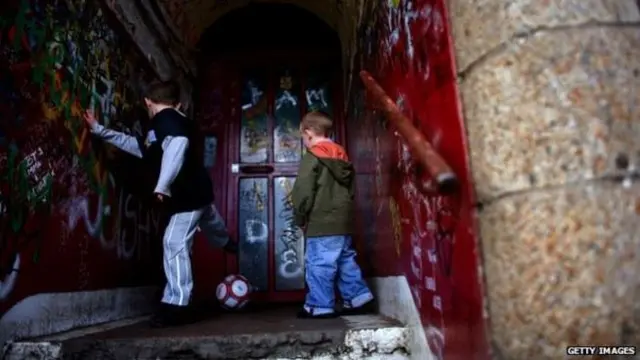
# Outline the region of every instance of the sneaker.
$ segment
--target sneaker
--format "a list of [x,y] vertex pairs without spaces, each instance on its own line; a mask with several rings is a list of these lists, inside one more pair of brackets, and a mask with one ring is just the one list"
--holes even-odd
[[152,317],[150,321],[150,326],[156,328],[178,326],[190,324],[196,322],[195,314],[190,306],[178,306],[169,304],[161,303],[158,309]]
[[314,315],[313,313],[313,309],[310,310],[312,311],[308,311],[304,308],[297,313],[297,318],[304,319],[330,319],[335,318],[339,315],[336,312],[319,314]]
[[372,299],[366,303],[361,306],[357,307],[343,307],[340,312],[340,316],[351,316],[364,315],[375,314],[377,311],[377,307],[375,301]]
[[238,252],[238,243],[229,238],[228,242],[227,242],[223,248],[224,251],[231,254],[237,254]]

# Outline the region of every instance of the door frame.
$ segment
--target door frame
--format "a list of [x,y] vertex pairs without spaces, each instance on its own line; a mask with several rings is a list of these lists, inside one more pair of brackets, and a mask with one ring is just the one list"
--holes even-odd
[[[309,68],[327,66],[332,70],[332,93],[334,130],[336,140],[346,148],[346,127],[344,122],[342,76],[340,57],[333,51],[284,50],[268,49],[261,51],[241,51],[225,56],[218,56],[213,59],[228,69],[229,95],[228,105],[229,121],[225,122],[223,131],[224,138],[217,141],[224,147],[224,159],[215,167],[226,189],[224,196],[226,205],[222,210],[228,228],[234,240],[239,242],[238,206],[238,191],[240,178],[253,176],[246,174],[235,174],[231,172],[231,165],[240,161],[240,132],[242,115],[240,105],[242,70],[248,68],[272,68],[276,66],[291,65],[297,70],[301,70],[300,86],[301,90],[300,98],[304,100],[305,80]],[[255,292],[252,297],[253,302],[298,302],[304,300],[305,289],[282,291],[275,290],[276,263],[275,259],[274,196],[273,178],[295,174],[298,165],[281,164],[277,166],[274,172],[268,175],[267,197],[270,201],[267,211],[269,223],[268,270],[268,291]],[[274,74],[270,70],[267,83],[269,87],[266,92],[268,106],[267,111],[270,116],[267,128],[271,138],[274,130],[273,117],[273,103],[275,92]],[[227,256],[225,260],[227,273],[239,273],[239,265],[236,256]],[[306,113],[306,101],[301,101],[301,114]],[[272,162],[272,149],[268,153],[268,161]]]

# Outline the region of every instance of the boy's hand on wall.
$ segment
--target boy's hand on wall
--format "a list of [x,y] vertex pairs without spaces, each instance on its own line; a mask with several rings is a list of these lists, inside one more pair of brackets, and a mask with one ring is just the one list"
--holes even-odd
[[86,110],[83,116],[84,120],[88,127],[93,127],[98,124],[98,122],[92,110]]

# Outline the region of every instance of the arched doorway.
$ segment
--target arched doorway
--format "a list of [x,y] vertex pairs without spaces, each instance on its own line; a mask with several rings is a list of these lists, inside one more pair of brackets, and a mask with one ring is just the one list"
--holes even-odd
[[312,13],[289,4],[253,4],[230,12],[215,22],[202,36],[198,46],[200,51],[199,119],[207,136],[206,147],[216,157],[208,160],[216,185],[218,203],[232,233],[239,243],[240,252],[237,258],[225,258],[225,272],[244,274],[257,289],[255,299],[272,302],[302,300],[304,292],[304,240],[300,231],[294,226],[288,193],[292,187],[303,150],[298,134],[300,117],[309,110],[321,110],[333,115],[336,125],[335,137],[340,141],[344,140],[341,104],[340,42],[336,33]]

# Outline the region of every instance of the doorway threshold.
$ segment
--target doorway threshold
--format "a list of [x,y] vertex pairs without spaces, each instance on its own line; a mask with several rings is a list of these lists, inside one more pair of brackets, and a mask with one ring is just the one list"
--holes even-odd
[[13,343],[3,359],[8,360],[21,359],[126,360],[139,359],[152,360],[177,359],[315,359],[331,360],[369,359],[390,360],[410,359],[408,349],[409,329],[398,322],[380,315],[346,316],[333,319],[296,319],[297,306],[280,306],[275,308],[252,310],[240,313],[223,313],[198,323],[178,327],[154,329],[149,327],[146,319],[131,320],[119,326],[108,327],[106,323],[96,332],[89,333],[89,328],[77,336],[64,335]]

